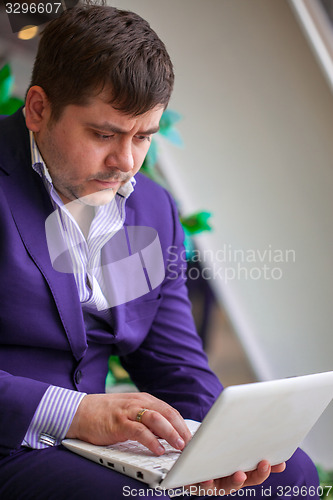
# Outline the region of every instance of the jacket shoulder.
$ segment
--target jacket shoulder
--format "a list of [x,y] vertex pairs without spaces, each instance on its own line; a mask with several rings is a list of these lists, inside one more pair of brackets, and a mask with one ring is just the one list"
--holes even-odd
[[22,108],[20,108],[15,114],[5,117],[1,115],[0,124],[0,169],[4,170],[7,173],[11,172],[13,169],[30,159],[30,155],[29,132],[26,126]]
[[156,205],[160,206],[164,204],[172,205],[176,204],[172,196],[168,190],[156,182],[149,178],[144,174],[139,172],[135,175],[136,183],[135,189],[133,195],[133,199],[137,198],[145,202],[145,205],[152,206]]

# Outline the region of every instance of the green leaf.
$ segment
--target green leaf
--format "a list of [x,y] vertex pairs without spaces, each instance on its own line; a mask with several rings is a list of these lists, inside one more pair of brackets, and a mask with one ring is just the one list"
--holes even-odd
[[112,375],[113,380],[117,383],[130,383],[131,381],[130,377],[128,373],[122,366],[118,356],[111,355],[109,359],[109,371]]
[[212,214],[208,212],[202,211],[203,212],[198,212],[186,217],[181,218],[181,221],[184,227],[189,234],[195,234],[199,233],[203,231],[211,231],[212,229],[208,222],[208,220]]
[[160,131],[161,135],[162,135],[166,138],[172,143],[179,147],[183,146],[183,142],[181,137],[178,131],[174,128],[168,128],[170,129],[165,129]]
[[11,74],[11,70],[9,65],[7,62],[0,70],[0,83],[8,78]]
[[142,168],[144,170],[152,170],[155,166],[157,162],[158,156],[158,149],[156,141],[153,138],[150,147],[143,163]]
[[177,122],[181,120],[181,115],[175,111],[167,109],[163,113],[159,124],[160,128],[161,131],[165,131],[164,130],[169,128],[175,124]]
[[0,114],[5,115],[10,115],[16,112],[24,103],[24,101],[18,98],[14,97],[10,98],[5,102],[3,103],[0,102]]
[[12,74],[11,73],[10,68],[8,64],[6,64],[0,71],[0,104],[2,104],[6,102],[9,98],[13,87],[14,82],[14,78]]

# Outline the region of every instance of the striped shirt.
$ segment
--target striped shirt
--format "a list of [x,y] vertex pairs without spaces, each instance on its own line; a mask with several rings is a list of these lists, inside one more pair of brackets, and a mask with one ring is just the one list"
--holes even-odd
[[[30,139],[32,167],[42,179],[55,210],[54,219],[59,224],[60,230],[70,254],[75,279],[82,308],[95,308],[108,314],[110,313],[108,301],[104,293],[105,287],[100,262],[102,248],[115,232],[122,227],[125,219],[125,201],[134,190],[135,182],[134,178],[121,187],[112,201],[105,205],[95,207],[95,215],[91,223],[87,239],[83,234],[79,226],[69,210],[65,206],[53,185],[52,179],[35,141],[32,133],[30,130]],[[46,391],[38,406],[24,438],[22,445],[38,449],[60,444],[66,435],[80,402],[86,394],[50,385]]]
[[133,178],[119,189],[112,201],[105,205],[94,207],[95,215],[91,223],[87,239],[83,234],[77,222],[70,211],[70,205],[78,202],[72,202],[67,205],[64,204],[53,185],[51,177],[36,144],[32,132],[30,132],[30,141],[32,156],[32,167],[40,175],[49,194],[55,210],[51,217],[51,231],[54,223],[59,225],[62,236],[71,258],[73,271],[81,304],[85,307],[96,307],[99,311],[109,309],[111,305],[106,298],[101,263],[101,249],[119,229],[123,226],[125,218],[125,202],[134,189],[135,179]]

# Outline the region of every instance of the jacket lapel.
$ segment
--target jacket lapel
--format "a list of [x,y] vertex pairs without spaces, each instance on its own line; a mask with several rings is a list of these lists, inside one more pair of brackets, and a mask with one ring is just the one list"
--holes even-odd
[[[3,191],[7,199],[20,236],[30,256],[43,275],[48,284],[56,305],[73,353],[76,359],[81,359],[87,347],[81,307],[74,278],[71,274],[61,273],[54,270],[50,260],[45,233],[45,221],[47,217],[53,210],[49,197],[38,174],[32,170],[30,156],[29,136],[24,121],[22,110],[0,123],[1,149],[3,161],[0,167],[6,174],[0,176],[0,183],[3,187]],[[3,125],[7,121],[5,129]]]

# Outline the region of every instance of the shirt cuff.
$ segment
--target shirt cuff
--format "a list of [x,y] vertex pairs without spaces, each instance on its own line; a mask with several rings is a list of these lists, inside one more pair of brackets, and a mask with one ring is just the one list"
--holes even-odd
[[59,445],[64,438],[71,424],[78,407],[81,401],[86,394],[54,386],[49,386],[39,404],[30,424],[23,441],[21,445],[37,449],[42,449],[51,446]]

